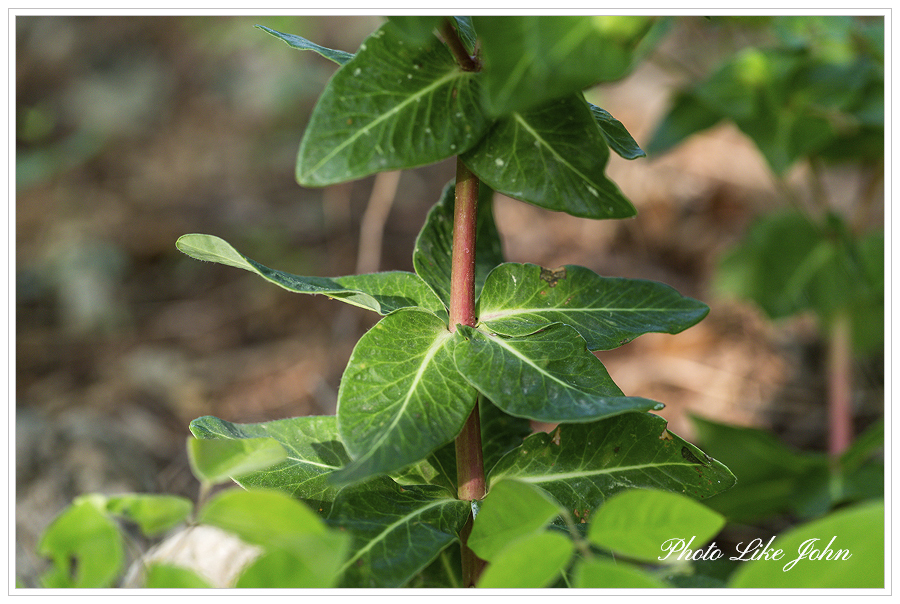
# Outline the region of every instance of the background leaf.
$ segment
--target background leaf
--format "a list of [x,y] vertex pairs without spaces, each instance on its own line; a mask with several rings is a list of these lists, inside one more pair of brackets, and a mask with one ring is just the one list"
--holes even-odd
[[300,36],[279,32],[270,28],[260,25],[256,25],[256,27],[283,41],[292,47],[301,50],[311,50],[324,57],[340,65],[345,64],[353,58],[353,54],[320,46]]
[[[620,555],[644,562],[657,563],[668,552],[660,547],[671,539],[694,540],[689,548],[697,550],[710,541],[724,526],[726,518],[680,493],[651,490],[636,489],[620,492],[610,498],[593,514],[588,532],[588,538],[592,543]],[[667,561],[671,563],[676,559],[671,556]]]
[[460,325],[458,331],[466,338],[455,345],[454,356],[457,368],[470,384],[510,415],[546,422],[585,422],[632,411],[659,410],[663,405],[648,399],[624,396],[610,377],[600,360],[587,349],[584,339],[571,327],[557,322],[529,336],[509,338],[489,335],[480,330]]
[[396,30],[405,38],[411,41],[419,43],[429,41],[434,37],[434,30],[439,27],[441,23],[446,17],[438,15],[388,15],[388,20],[396,26]]
[[645,157],[646,153],[639,147],[637,143],[621,122],[613,117],[608,111],[589,103],[589,108],[607,143],[612,150],[625,159],[635,159],[641,157]]
[[459,336],[448,331],[445,323],[430,313],[411,309],[402,309],[384,318],[364,335],[356,345],[342,379],[338,395],[337,414],[341,439],[354,462],[333,475],[334,479],[347,483],[380,473],[392,472],[422,459],[458,435],[475,402],[475,392],[457,371],[452,354],[454,340]]
[[444,45],[436,38],[421,46],[404,40],[393,23],[388,22],[365,40],[354,58],[335,73],[316,104],[300,145],[296,171],[297,182],[305,186],[322,186],[355,179],[378,172],[429,164],[462,152],[477,142],[490,125],[480,109],[475,73],[462,71]]
[[725,466],[667,430],[665,419],[648,413],[629,413],[587,424],[562,424],[552,434],[536,433],[525,440],[521,446],[502,458],[487,477],[490,485],[503,478],[519,480],[535,485],[547,491],[564,507],[583,520],[610,496],[627,488],[657,489],[682,493],[698,499],[708,498],[733,486],[736,478]]
[[446,316],[446,311],[442,303],[417,275],[406,272],[389,272],[332,278],[298,276],[268,268],[241,254],[225,241],[215,236],[198,234],[188,234],[180,237],[176,243],[179,250],[195,259],[220,263],[252,272],[277,285],[292,292],[325,295],[385,315],[400,308],[413,307],[425,308],[441,316]]
[[649,28],[651,20],[645,17],[603,17],[587,18],[575,16],[479,16],[472,17],[474,26],[482,43],[484,67],[485,106],[491,115],[500,116],[516,111],[527,110],[554,98],[578,92],[597,82],[615,80],[625,75],[632,62],[631,52]]
[[[430,286],[448,309],[449,309],[455,196],[455,180],[451,180],[445,187],[438,202],[431,209],[417,238],[413,254],[413,264],[419,277]],[[503,262],[502,245],[493,214],[493,191],[482,182],[479,187],[478,211],[476,239],[476,257],[475,291],[476,297],[481,290],[488,275],[495,266]]]
[[708,314],[710,308],[702,302],[683,296],[667,285],[645,280],[602,277],[583,267],[568,265],[551,271],[533,264],[508,263],[497,267],[488,278],[476,310],[479,321],[495,332],[509,336],[524,336],[558,322],[573,326],[586,341],[590,350],[607,350],[615,348],[643,334],[652,332],[677,333],[695,324]]
[[563,211],[574,216],[597,219],[633,217],[637,210],[604,173],[609,156],[609,148],[584,99],[577,94],[549,102],[524,112],[515,112],[500,118],[476,146],[461,155],[462,161],[483,181],[500,193],[550,210]]

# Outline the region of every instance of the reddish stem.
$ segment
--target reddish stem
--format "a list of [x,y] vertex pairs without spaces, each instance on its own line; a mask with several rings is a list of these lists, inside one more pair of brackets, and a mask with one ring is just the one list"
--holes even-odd
[[851,327],[848,315],[842,312],[835,320],[830,330],[828,345],[828,395],[829,417],[829,453],[835,462],[849,446],[852,440],[852,418],[851,387],[852,383],[851,368]]
[[[450,309],[450,330],[455,331],[458,324],[474,327],[476,323],[475,310],[475,253],[479,180],[458,158],[455,198],[452,259]],[[480,500],[485,496],[486,485],[484,469],[479,410],[478,401],[455,441],[457,470],[458,498],[465,501]],[[474,587],[486,563],[475,555],[467,546],[467,539],[472,527],[473,517],[470,515],[461,533],[462,575],[464,587]]]

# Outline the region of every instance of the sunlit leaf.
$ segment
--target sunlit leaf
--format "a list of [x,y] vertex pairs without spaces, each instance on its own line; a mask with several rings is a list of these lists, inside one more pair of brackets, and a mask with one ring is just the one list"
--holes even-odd
[[[706,544],[721,530],[725,523],[724,517],[692,499],[678,493],[654,490],[635,489],[621,492],[609,498],[592,516],[587,538],[593,543],[620,555],[644,562],[656,563],[667,555],[666,543],[679,539],[685,542],[692,539],[690,548],[696,550]],[[665,559],[670,563],[676,561],[676,556],[671,555]]]
[[191,469],[195,476],[202,481],[214,484],[226,482],[232,478],[268,468],[284,460],[287,456],[287,452],[276,440],[268,438],[255,438],[235,440],[205,440],[188,438],[188,453]]
[[729,588],[806,589],[821,589],[838,588],[851,589],[882,588],[886,587],[884,538],[885,510],[883,501],[873,501],[835,512],[819,520],[796,527],[778,536],[769,548],[773,551],[780,549],[785,554],[779,559],[744,561],[729,581]]
[[107,501],[106,511],[110,513],[127,519],[137,524],[144,535],[151,536],[162,533],[182,522],[188,517],[193,509],[193,503],[188,499],[176,496],[149,494],[127,494],[110,497]]
[[572,541],[560,533],[545,531],[527,535],[515,541],[499,552],[485,570],[478,582],[477,587],[482,588],[538,588],[549,587],[571,558],[574,548]]
[[544,491],[526,483],[507,480],[495,483],[484,500],[476,517],[472,531],[467,542],[469,547],[482,559],[490,562],[506,546],[520,538],[539,531],[558,515],[560,511],[558,504],[550,499]]
[[670,587],[649,573],[637,567],[618,560],[614,562],[598,558],[582,560],[575,568],[572,587],[579,589],[634,589],[665,588]]

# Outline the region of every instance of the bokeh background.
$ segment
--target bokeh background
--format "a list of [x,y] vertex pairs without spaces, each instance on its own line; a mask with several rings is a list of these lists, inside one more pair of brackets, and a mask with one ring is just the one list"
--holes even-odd
[[[252,26],[261,24],[352,53],[382,17],[224,17],[16,16],[16,134],[16,389],[15,412],[16,576],[30,584],[43,566],[34,552],[39,533],[75,496],[90,492],[167,492],[195,498],[198,486],[187,466],[185,446],[190,420],[208,413],[238,423],[333,412],[340,377],[355,341],[377,317],[325,298],[291,294],[241,270],[193,261],[174,249],[179,235],[195,232],[219,235],[256,261],[295,274],[337,276],[364,270],[412,270],[411,251],[424,217],[455,170],[452,161],[401,173],[398,181],[370,178],[322,190],[302,189],[293,179],[295,155],[309,112],[335,66],[317,55],[295,50]],[[784,205],[783,195],[759,151],[735,126],[724,122],[660,156],[628,161],[613,155],[607,172],[639,209],[637,219],[607,222],[578,219],[498,196],[495,209],[508,260],[550,266],[581,264],[603,275],[659,280],[708,303],[713,310],[703,322],[677,336],[651,334],[599,356],[625,394],[661,400],[672,431],[691,439],[690,414],[767,430],[798,450],[823,451],[826,445],[824,345],[810,316],[771,323],[751,304],[723,298],[712,286],[719,257],[742,237],[753,218]],[[623,122],[641,146],[647,143],[678,86],[705,73],[731,52],[766,39],[766,30],[749,19],[705,22],[699,17],[680,17],[659,49],[625,80],[591,91],[591,100]],[[883,356],[876,355],[854,361],[857,430],[883,416]],[[828,188],[836,198],[858,186],[853,170],[829,173]],[[802,164],[787,179],[800,188],[805,181]],[[877,204],[875,222],[883,220],[883,203]]]

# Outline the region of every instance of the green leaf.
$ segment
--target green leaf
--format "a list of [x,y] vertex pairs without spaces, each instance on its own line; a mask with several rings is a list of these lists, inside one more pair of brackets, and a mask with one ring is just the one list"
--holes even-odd
[[469,53],[474,54],[477,40],[477,36],[473,26],[471,17],[457,16],[453,18],[452,23],[455,27],[464,45]]
[[484,138],[473,148],[461,155],[462,161],[480,178],[495,190],[506,195],[547,209],[566,212],[574,216],[597,219],[633,217],[637,210],[604,173],[609,156],[609,148],[584,99],[579,95],[572,95],[548,103],[526,112],[515,112],[499,119]]
[[[872,324],[878,308],[883,306],[883,234],[876,234],[857,240],[850,235],[844,222],[836,216],[830,215],[824,225],[815,224],[795,210],[766,216],[753,225],[742,243],[727,254],[721,262],[718,284],[720,290],[756,302],[771,319],[782,318],[806,310],[813,310],[825,321],[838,314],[851,311],[854,326]],[[872,343],[871,333],[859,340],[860,344]]]
[[507,338],[486,334],[480,330],[460,325],[457,330],[466,338],[455,346],[454,357],[458,370],[471,385],[510,415],[546,422],[587,422],[632,411],[659,410],[662,405],[652,400],[636,397],[625,397],[612,380],[600,360],[587,349],[583,338],[572,327],[557,323],[529,336]]
[[625,159],[631,160],[641,157],[646,157],[646,153],[639,147],[637,143],[621,122],[613,117],[608,111],[589,103],[589,108],[607,143],[612,150]]
[[193,420],[190,426],[192,433],[199,439],[237,440],[250,438],[269,437],[279,442],[289,454],[281,464],[237,477],[236,482],[244,488],[274,488],[306,502],[313,508],[326,513],[338,491],[328,480],[329,475],[350,461],[337,433],[337,418],[333,416],[309,417],[300,417],[253,424],[236,424],[213,417],[207,416]]
[[552,99],[578,92],[601,81],[610,81],[623,77],[632,64],[632,51],[650,26],[651,20],[645,17],[524,16],[474,16],[473,22],[482,44],[484,67],[484,103],[490,115],[499,116],[516,111],[527,110]]
[[198,234],[188,234],[180,237],[176,243],[178,249],[189,256],[198,260],[215,262],[250,271],[283,288],[296,293],[320,294],[385,315],[399,308],[422,307],[442,316],[447,316],[444,306],[427,285],[417,275],[406,272],[390,272],[339,277],[334,279],[319,277],[302,277],[268,268],[242,255],[223,239],[214,236]]
[[316,44],[300,36],[280,32],[261,25],[254,26],[283,41],[293,48],[304,50],[311,50],[324,57],[340,65],[342,65],[350,61],[354,55],[343,51],[330,49]]
[[470,503],[456,499],[443,488],[422,486],[402,487],[395,485],[368,488],[368,484],[357,487],[346,488],[339,494],[327,523],[352,535],[351,555],[343,565],[341,587],[366,588],[401,587],[436,558],[449,545],[458,539],[458,535],[470,513]]
[[638,567],[619,561],[613,562],[597,558],[581,560],[575,570],[572,587],[580,589],[632,589],[665,588],[670,587]]
[[490,562],[509,544],[523,537],[540,531],[554,519],[560,512],[558,504],[549,498],[544,491],[526,483],[510,480],[505,480],[492,485],[475,519],[472,531],[467,542],[469,547],[483,560]]
[[716,109],[709,107],[696,98],[692,93],[683,90],[676,95],[667,114],[656,128],[648,146],[648,153],[658,155],[671,149],[693,134],[710,128],[724,118],[723,114]]
[[195,572],[185,568],[159,563],[151,563],[148,567],[146,573],[145,588],[184,589],[190,589],[194,588],[205,589],[209,589],[213,587]]
[[672,563],[676,560],[675,556],[667,556],[666,544],[679,539],[683,541],[693,540],[688,547],[695,550],[707,543],[721,530],[725,523],[724,517],[692,499],[678,493],[637,489],[620,492],[608,499],[592,517],[587,537],[592,543],[613,552],[639,561],[657,563],[662,559]]
[[[449,308],[451,275],[452,269],[452,249],[455,197],[455,179],[446,185],[438,202],[432,207],[418,236],[413,254],[413,265],[420,278],[430,286],[447,308]],[[503,254],[500,238],[493,215],[493,191],[482,183],[479,188],[478,211],[476,239],[476,254],[475,295],[480,292],[489,273],[496,265],[503,262]]]
[[573,326],[586,341],[590,350],[607,350],[615,348],[646,332],[677,333],[699,322],[709,311],[708,305],[681,295],[669,286],[651,281],[602,277],[583,267],[569,265],[551,270],[532,264],[509,263],[498,266],[488,277],[476,310],[479,322],[497,333],[509,336],[526,336],[557,322]]
[[[884,503],[879,501],[862,504],[836,512],[822,519],[797,527],[778,537],[769,548],[773,551],[781,549],[784,556],[777,560],[760,560],[744,562],[729,581],[729,588],[810,589],[844,588],[848,589],[885,588]],[[804,550],[807,554],[801,559]]]
[[341,439],[354,462],[332,476],[335,480],[347,483],[381,473],[391,472],[422,459],[458,434],[475,403],[475,392],[457,371],[452,357],[453,343],[459,336],[449,332],[445,323],[430,313],[411,309],[402,309],[384,318],[362,337],[355,348],[342,378],[338,394],[337,415]]
[[665,420],[649,413],[628,413],[588,424],[562,424],[551,434],[537,433],[526,439],[521,446],[501,459],[488,476],[489,486],[504,478],[518,480],[533,484],[547,491],[564,507],[583,520],[611,495],[627,488],[657,489],[682,493],[698,499],[706,499],[735,485],[735,477],[725,466],[667,430]]
[[479,400],[480,421],[482,432],[482,442],[484,467],[487,473],[505,454],[519,446],[522,442],[532,431],[530,422],[526,419],[513,416],[506,413],[489,400],[482,396]]
[[187,519],[193,509],[193,503],[186,498],[175,496],[147,494],[127,494],[111,497],[107,500],[106,511],[111,514],[125,518],[137,524],[144,535],[151,536],[163,533]]
[[555,578],[559,576],[573,554],[574,548],[571,540],[559,533],[546,531],[527,535],[517,540],[505,548],[495,556],[491,564],[486,568],[478,582],[477,587],[482,588],[543,588],[551,586]]
[[465,151],[479,140],[490,124],[480,109],[475,73],[460,70],[446,47],[436,37],[423,46],[406,42],[393,24],[389,21],[364,41],[355,57],[336,72],[320,97],[311,117],[300,146],[296,172],[297,181],[303,186],[323,186],[359,178],[378,172],[429,164]]
[[239,476],[268,468],[286,459],[287,453],[280,443],[270,438],[258,438],[235,440],[204,440],[188,438],[188,454],[192,472],[201,481],[214,484],[222,483]]
[[49,525],[40,538],[36,553],[52,560],[53,567],[40,577],[41,585],[48,588],[109,588],[121,571],[124,562],[123,539],[116,524],[105,513],[105,497],[98,495],[80,496]]
[[294,587],[321,588],[333,587],[337,580],[339,570],[348,553],[349,537],[331,529],[307,506],[279,491],[230,489],[217,495],[200,512],[198,521],[231,532],[247,543],[261,546],[268,550],[248,568],[238,580],[237,587],[261,587],[284,588]]
[[415,43],[420,43],[430,41],[434,36],[434,30],[439,27],[445,17],[438,15],[390,15],[386,18],[395,26],[398,33],[408,40]]

